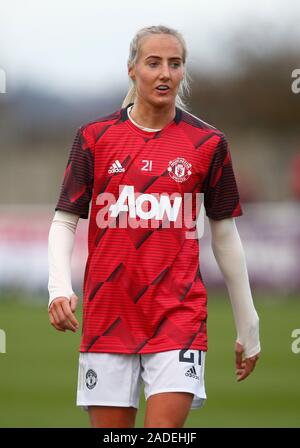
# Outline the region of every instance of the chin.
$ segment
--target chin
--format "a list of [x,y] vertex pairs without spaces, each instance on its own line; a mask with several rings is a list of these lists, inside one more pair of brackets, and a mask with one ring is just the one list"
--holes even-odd
[[156,99],[151,98],[150,103],[155,106],[173,106],[175,103],[175,98],[171,97],[170,98],[164,97],[160,97],[162,98],[154,98]]

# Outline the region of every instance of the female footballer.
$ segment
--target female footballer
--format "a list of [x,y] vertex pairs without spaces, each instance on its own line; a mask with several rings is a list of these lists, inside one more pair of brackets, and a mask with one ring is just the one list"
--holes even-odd
[[139,30],[131,42],[127,69],[131,86],[121,107],[115,112],[83,125],[78,129],[69,157],[49,234],[49,315],[51,324],[59,331],[77,331],[79,324],[75,316],[78,299],[73,291],[71,281],[71,257],[78,218],[89,219],[88,240],[88,253],[83,286],[83,318],[79,360],[77,404],[88,410],[92,427],[134,427],[142,384],[146,400],[144,427],[182,428],[190,410],[201,407],[206,399],[204,380],[205,358],[207,347],[207,296],[199,265],[199,239],[191,222],[198,214],[197,198],[202,195],[211,231],[213,252],[225,280],[233,311],[237,333],[235,345],[237,381],[243,381],[254,369],[260,352],[259,321],[252,298],[243,248],[234,219],[242,214],[228,143],[223,133],[186,110],[182,96],[188,89],[186,66],[187,51],[184,39],[178,31],[164,26],[152,26]]

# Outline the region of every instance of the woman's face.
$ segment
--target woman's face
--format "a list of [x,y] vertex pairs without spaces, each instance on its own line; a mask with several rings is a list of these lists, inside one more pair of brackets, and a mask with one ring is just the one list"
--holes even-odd
[[[181,82],[184,76],[184,69],[182,51],[182,46],[176,37],[163,34],[158,34],[145,37],[141,40],[138,55],[138,59],[134,67],[128,68],[128,74],[135,82],[137,94],[139,98],[156,106],[171,104],[175,104],[176,96]],[[159,90],[157,86],[162,85],[168,86],[168,90]]]

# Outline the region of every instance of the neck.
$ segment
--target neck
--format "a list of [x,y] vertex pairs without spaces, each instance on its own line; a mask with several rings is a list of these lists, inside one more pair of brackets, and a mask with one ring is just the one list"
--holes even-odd
[[154,129],[146,127],[140,125],[136,122],[133,119],[131,115],[131,109],[133,108],[132,104],[131,106],[127,108],[127,113],[128,117],[133,124],[139,128],[145,131],[152,132],[157,132],[161,130],[162,129]]
[[175,104],[168,105],[155,107],[152,104],[146,103],[136,98],[133,106],[131,110],[130,114],[134,121],[145,127],[150,128],[157,129],[161,129],[169,123],[174,119],[176,113],[176,109]]

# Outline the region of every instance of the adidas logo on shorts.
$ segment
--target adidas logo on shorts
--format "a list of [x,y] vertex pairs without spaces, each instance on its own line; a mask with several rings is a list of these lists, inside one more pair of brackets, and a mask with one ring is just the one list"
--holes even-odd
[[123,168],[120,162],[118,161],[120,160],[115,160],[115,161],[111,166],[108,171],[109,175],[110,174],[121,172],[125,172],[125,168]]
[[192,367],[188,370],[186,371],[185,376],[193,377],[194,378],[199,380],[199,376],[198,376],[195,368],[194,366]]

